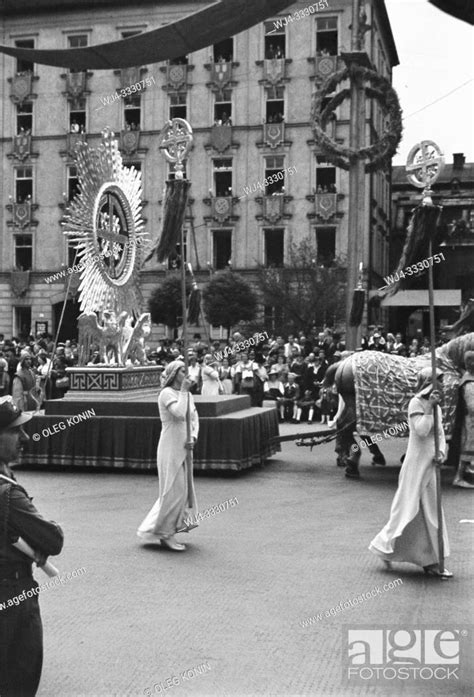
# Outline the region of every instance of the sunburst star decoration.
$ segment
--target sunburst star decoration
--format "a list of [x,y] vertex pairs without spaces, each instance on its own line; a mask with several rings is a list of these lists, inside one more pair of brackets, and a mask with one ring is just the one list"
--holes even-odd
[[96,312],[113,311],[118,315],[124,310],[135,317],[139,315],[142,298],[138,283],[138,273],[147,236],[143,229],[144,224],[141,216],[142,194],[141,174],[132,167],[124,167],[113,131],[105,128],[102,132],[102,143],[96,148],[91,148],[85,143],[79,143],[76,148],[75,156],[79,186],[79,192],[71,202],[63,219],[64,232],[75,245],[82,268],[79,289],[80,307],[83,312]]

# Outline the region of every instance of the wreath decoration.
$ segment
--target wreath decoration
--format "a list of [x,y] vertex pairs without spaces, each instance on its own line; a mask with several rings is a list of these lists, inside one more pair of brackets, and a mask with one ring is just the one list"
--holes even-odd
[[[354,64],[334,73],[324,80],[320,88],[314,95],[311,113],[312,128],[317,142],[330,162],[346,170],[359,158],[368,161],[364,169],[368,172],[386,167],[395,153],[400,142],[402,134],[402,113],[397,94],[387,79],[373,70]],[[350,96],[350,90],[346,88],[333,95],[323,108],[323,100],[333,93],[339,84],[348,78],[357,79],[371,84],[364,89],[367,97],[376,99],[388,117],[388,123],[381,138],[370,146],[358,149],[343,146],[337,143],[326,134],[325,128],[334,111],[344,100]]]

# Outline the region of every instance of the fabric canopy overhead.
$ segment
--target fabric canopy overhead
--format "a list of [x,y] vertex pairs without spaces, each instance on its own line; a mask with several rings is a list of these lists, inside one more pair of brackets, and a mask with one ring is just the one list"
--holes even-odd
[[23,49],[5,46],[0,46],[0,52],[35,63],[77,70],[126,68],[176,58],[224,40],[249,28],[293,4],[295,0],[219,0],[177,21],[148,32],[123,40],[83,48],[52,50]]

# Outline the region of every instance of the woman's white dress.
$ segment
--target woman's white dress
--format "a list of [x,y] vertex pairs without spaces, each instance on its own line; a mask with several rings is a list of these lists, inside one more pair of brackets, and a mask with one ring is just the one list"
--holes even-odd
[[[371,551],[386,560],[391,561],[409,562],[421,566],[426,566],[438,563],[436,477],[433,459],[435,454],[434,437],[434,416],[428,413],[428,400],[415,396],[410,400],[408,412],[410,430],[407,451],[399,476],[398,488],[392,503],[389,521],[368,546]],[[439,406],[438,411],[438,431],[441,456],[445,456],[446,444]],[[450,556],[449,543],[443,514],[444,556]]]
[[197,504],[194,487],[192,467],[188,463],[185,445],[187,437],[186,428],[187,399],[191,414],[191,436],[197,438],[199,430],[199,421],[192,395],[167,386],[159,393],[158,404],[162,428],[157,451],[157,462],[159,485],[159,496],[154,505],[139,527],[138,536],[154,535],[165,538],[175,534],[179,530],[185,527],[184,520],[197,515]]

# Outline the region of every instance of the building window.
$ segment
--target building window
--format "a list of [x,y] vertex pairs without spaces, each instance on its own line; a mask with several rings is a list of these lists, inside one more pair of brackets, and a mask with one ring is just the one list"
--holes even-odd
[[279,267],[283,266],[284,260],[284,230],[280,228],[264,229],[264,263],[266,267]]
[[283,322],[283,308],[280,306],[274,306],[264,305],[264,326],[269,327],[272,332],[279,329]]
[[71,201],[79,192],[79,180],[77,174],[77,170],[76,166],[67,166],[67,189],[68,201]]
[[169,119],[178,118],[187,119],[187,92],[176,92],[174,93],[170,93],[169,98],[170,98],[169,115]]
[[213,230],[213,265],[215,270],[220,270],[228,268],[232,255],[232,231],[227,229]]
[[121,38],[124,39],[130,38],[137,35],[141,34],[142,32],[143,31],[137,29],[135,30],[128,30],[121,32]]
[[[181,243],[178,243],[175,248],[175,252],[169,256],[168,261],[168,270],[176,270],[181,269],[181,263],[182,259],[181,252]],[[184,241],[184,263],[187,263],[188,259],[187,254],[187,231],[185,230],[183,231]]]
[[215,196],[219,197],[232,196],[232,159],[213,159],[213,179]]
[[316,173],[316,193],[336,193],[336,188],[335,184],[336,180],[336,168],[332,164],[328,162],[321,155],[316,157],[317,162]]
[[188,57],[189,56],[185,55],[172,59],[169,60],[169,65],[181,65],[188,64],[189,62]]
[[16,270],[21,271],[32,270],[32,234],[25,234],[23,235],[14,235],[15,245],[14,251],[15,257],[14,263]]
[[86,100],[81,98],[78,102],[70,106],[69,125],[69,129],[71,133],[84,133],[86,130]]
[[[88,43],[88,39],[87,35],[76,35],[67,37],[68,43],[68,48],[74,49],[79,48],[87,47]],[[71,73],[78,72],[82,72],[75,69],[68,69]]]
[[[25,59],[17,58],[17,66],[16,70],[17,74],[34,73],[34,63]],[[14,45],[18,48],[34,49],[34,39],[24,39],[22,40],[16,40]]]
[[19,167],[15,169],[15,203],[22,203],[32,199],[33,195],[33,171],[31,167]]
[[336,228],[333,226],[316,227],[317,262],[318,265],[331,266],[335,258],[336,242]]
[[328,18],[318,18],[316,21],[316,48],[318,56],[336,56],[338,53],[338,42],[337,17],[330,17]]
[[134,96],[129,96],[124,99],[124,114],[125,130],[140,130],[141,118],[141,95],[132,95]]
[[214,115],[215,125],[232,125],[231,115],[232,117],[232,102],[231,104],[232,94],[231,90],[224,90],[222,93],[216,94],[215,98]]
[[284,87],[272,87],[266,89],[266,123],[281,123],[284,119],[285,106],[284,99]]
[[87,47],[88,43],[88,39],[87,35],[77,35],[73,36],[68,36],[68,47],[73,49]]
[[265,157],[265,179],[270,182],[265,186],[265,195],[269,196],[275,194],[279,194],[284,193],[285,187],[285,174],[283,170],[284,168],[284,156],[273,156],[271,157]]
[[25,340],[30,336],[31,332],[31,307],[29,306],[14,307],[14,332],[16,337],[17,335],[20,339]]
[[25,103],[16,106],[17,112],[17,120],[16,129],[17,135],[21,133],[26,133],[28,134],[32,132],[33,120],[33,104],[30,102],[23,102]]
[[264,22],[265,34],[265,59],[281,59],[285,58],[286,46],[286,36],[285,27],[277,27],[278,20],[270,20]]
[[215,63],[224,62],[229,62],[233,61],[233,38],[229,38],[214,45],[213,48],[213,58]]

